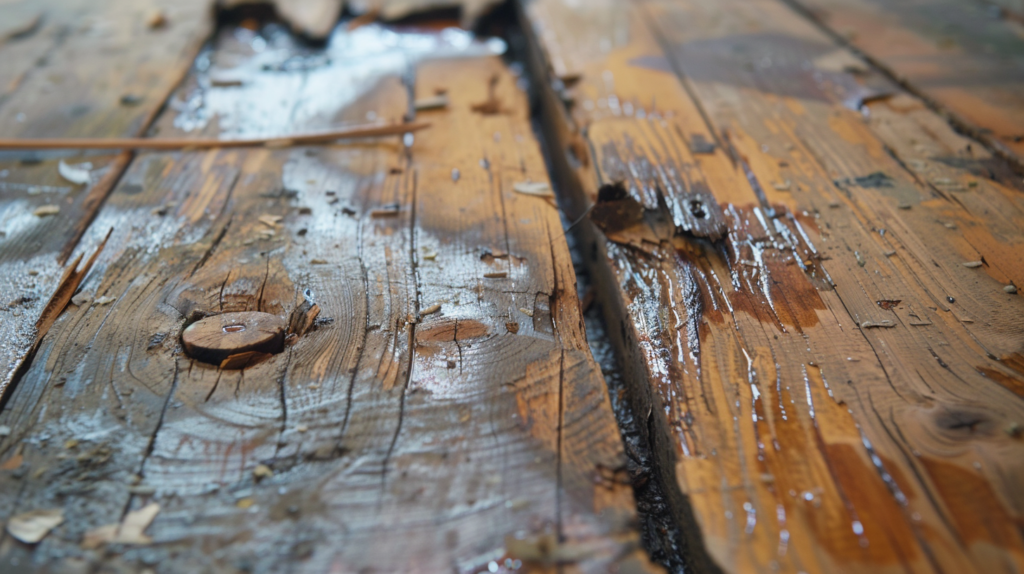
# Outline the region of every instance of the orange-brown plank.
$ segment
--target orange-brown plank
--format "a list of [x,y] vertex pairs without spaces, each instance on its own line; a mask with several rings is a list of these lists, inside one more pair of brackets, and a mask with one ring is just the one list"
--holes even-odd
[[[1020,441],[1019,356],[1024,340],[1022,300],[1012,292],[1023,278],[1020,184],[1008,166],[858,60],[780,1],[722,2],[691,0],[640,3],[639,9],[609,2],[580,6],[557,0],[525,2],[525,13],[555,88],[544,99],[561,174],[577,209],[594,200],[600,186],[615,182],[616,163],[628,162],[624,184],[641,204],[646,194],[711,193],[720,203],[729,234],[718,243],[687,233],[627,246],[588,234],[603,287],[606,313],[630,374],[633,397],[640,413],[651,413],[651,437],[665,480],[677,485],[672,507],[688,534],[695,566],[729,571],[848,572],[1014,571],[1024,558],[1019,522]],[[960,485],[967,477],[984,495],[970,497]],[[894,91],[898,97],[871,101],[877,92]]]

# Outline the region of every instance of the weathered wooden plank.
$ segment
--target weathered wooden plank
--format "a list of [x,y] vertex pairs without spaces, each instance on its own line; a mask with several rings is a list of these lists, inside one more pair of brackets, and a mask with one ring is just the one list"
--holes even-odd
[[[612,334],[626,360],[638,413],[649,412],[651,438],[665,479],[678,485],[672,508],[690,535],[695,566],[733,571],[1010,571],[1021,558],[1021,539],[1014,526],[1020,511],[1010,476],[1019,476],[1015,423],[1021,416],[1014,356],[1022,346],[1020,299],[1008,292],[1020,271],[1020,194],[1010,171],[908,95],[863,105],[874,92],[896,89],[874,73],[859,79],[833,63],[856,60],[779,2],[649,2],[613,18],[591,14],[599,9],[623,10],[608,4],[587,5],[587,21],[612,22],[612,30],[575,32],[572,3],[545,0],[526,3],[526,13],[552,76],[570,75],[571,89],[547,93],[546,106],[557,147],[592,150],[585,159],[554,156],[578,207],[598,198],[598,187],[609,183],[602,150],[608,141],[650,142],[630,165],[690,174],[686,189],[707,188],[720,203],[728,232],[720,243],[681,233],[641,250],[600,239],[592,245]],[[613,45],[587,44],[590,38],[620,38]],[[672,188],[663,181],[645,185],[652,192]]]
[[[0,99],[0,130],[9,137],[142,135],[177,82],[181,80],[209,32],[209,1],[199,0],[185,2],[160,2],[142,5],[135,2],[22,2],[0,6],[0,19],[17,18],[34,13],[41,17],[38,26],[24,38],[8,39],[0,45],[0,80],[7,90]],[[0,298],[0,335],[6,343],[0,351],[0,391],[1,396],[36,339],[35,323],[62,276],[63,267],[108,192],[126,168],[131,156],[5,152],[0,160]],[[72,183],[58,174],[60,157],[73,165],[88,161],[92,167],[89,183]],[[157,10],[168,14],[168,25],[152,29],[149,18]],[[60,211],[51,215],[36,215],[40,208]],[[95,243],[81,245],[80,253],[95,249]]]
[[793,4],[884,67],[918,93],[947,110],[960,126],[979,139],[1024,167],[1024,73],[1024,21],[1010,17],[1020,11],[1000,12],[984,2],[966,2],[958,0],[904,0],[880,2],[869,0],[794,0]]
[[[556,210],[546,199],[514,192],[516,182],[547,180],[530,127],[526,100],[501,60],[471,43],[463,58],[415,64],[418,56],[365,78],[362,92],[324,107],[315,70],[325,65],[337,80],[373,59],[328,59],[304,52],[318,68],[260,71],[286,85],[305,75],[305,85],[275,104],[275,112],[342,123],[375,118],[398,122],[415,99],[448,90],[449,106],[422,115],[435,126],[402,144],[394,140],[309,148],[144,155],[133,164],[89,233],[109,227],[112,220],[145,222],[132,235],[120,224],[85,290],[116,299],[107,305],[73,308],[54,325],[0,417],[13,432],[0,443],[0,510],[6,516],[36,507],[63,507],[67,520],[33,551],[7,537],[0,545],[4,565],[29,562],[56,570],[69,565],[64,555],[88,568],[223,571],[487,570],[491,562],[523,561],[540,570],[605,571],[612,567],[650,569],[638,541],[619,439],[600,373],[587,351],[569,257]],[[292,318],[311,300],[318,304],[320,320],[306,333],[295,333],[283,352],[239,371],[191,361],[179,347],[181,328],[204,312],[261,311]],[[155,544],[79,550],[83,534],[155,500],[161,509],[148,532]],[[484,115],[473,106],[488,99],[492,84],[499,113]],[[263,111],[238,106],[234,120],[261,120]],[[251,89],[259,90],[259,74],[250,74]],[[201,81],[183,85],[188,95]],[[244,104],[246,87],[234,94]]]

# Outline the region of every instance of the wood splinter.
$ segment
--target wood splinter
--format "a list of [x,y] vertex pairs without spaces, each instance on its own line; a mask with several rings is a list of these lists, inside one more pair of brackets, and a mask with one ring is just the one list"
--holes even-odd
[[431,125],[425,121],[392,125],[376,126],[365,126],[280,137],[247,138],[228,140],[201,138],[46,138],[35,139],[0,138],[0,149],[140,149],[138,148],[172,150],[200,148],[244,147],[259,146],[275,147],[332,143],[334,140],[406,134],[427,128]]

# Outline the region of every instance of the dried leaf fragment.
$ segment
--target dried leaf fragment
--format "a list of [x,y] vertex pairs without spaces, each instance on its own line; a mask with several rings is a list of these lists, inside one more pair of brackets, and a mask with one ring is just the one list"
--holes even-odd
[[549,184],[545,182],[537,182],[526,181],[522,182],[518,182],[513,185],[513,189],[518,193],[540,197],[550,198],[554,198],[554,195]]
[[58,166],[58,172],[65,180],[78,185],[88,184],[90,181],[90,171],[92,168],[92,164],[88,162],[76,165],[71,165],[60,159]]
[[54,528],[64,522],[63,509],[58,508],[54,509],[48,509],[34,510],[13,516],[8,522],[6,528],[9,534],[20,541],[29,544],[34,544],[39,542]]
[[33,211],[33,214],[39,217],[49,216],[58,214],[60,211],[60,207],[57,205],[44,205],[37,208]]
[[87,531],[80,546],[86,549],[93,549],[109,543],[142,545],[151,543],[152,539],[143,533],[160,511],[160,504],[153,502],[137,510],[128,513],[120,524],[109,524]]

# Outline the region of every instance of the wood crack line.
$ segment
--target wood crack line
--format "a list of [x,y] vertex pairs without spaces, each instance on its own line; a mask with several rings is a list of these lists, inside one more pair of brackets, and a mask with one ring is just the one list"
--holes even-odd
[[[142,476],[144,469],[146,463],[151,456],[154,450],[157,437],[159,432],[162,428],[166,414],[174,398],[179,382],[179,365],[177,357],[174,362],[174,372],[171,385],[167,397],[164,402],[159,418],[150,437],[146,450],[137,468],[136,475]],[[128,498],[122,510],[121,517],[118,523],[123,522],[131,507],[133,500],[139,495],[131,494]]]
[[563,514],[563,490],[564,486],[563,479],[563,453],[562,449],[565,419],[564,414],[564,381],[565,351],[562,347],[560,358],[558,386],[558,419],[556,448],[557,452],[556,475],[556,529],[559,542],[565,542]]
[[[405,403],[409,384],[413,375],[415,348],[415,336],[416,322],[406,323],[408,330],[408,346],[406,351],[408,355],[407,372],[400,394],[398,419],[397,424],[382,465],[381,484],[381,492],[377,503],[382,505],[384,498],[384,490],[387,483],[388,467],[402,428],[405,412]],[[418,178],[415,170],[410,170],[412,182],[411,199],[411,212],[409,230],[409,256],[413,286],[412,314],[414,317],[419,315],[419,281],[417,269],[416,236],[417,196]],[[411,154],[406,158],[411,169]]]

